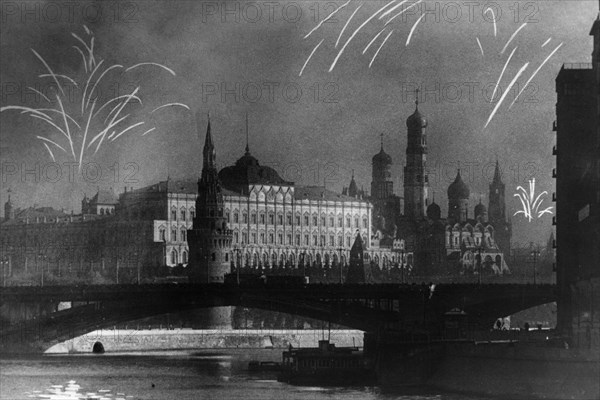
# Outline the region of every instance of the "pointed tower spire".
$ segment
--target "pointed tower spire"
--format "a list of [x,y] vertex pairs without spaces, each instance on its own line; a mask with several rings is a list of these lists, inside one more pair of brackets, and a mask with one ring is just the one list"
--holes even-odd
[[208,120],[207,123],[207,127],[204,146],[203,153],[204,158],[203,163],[204,168],[208,167],[212,168],[216,167],[215,162],[216,164],[216,153],[212,137],[211,129],[210,116],[210,112],[207,115]]
[[415,90],[415,100],[416,110],[418,110],[419,98],[418,100],[419,90],[418,88],[416,89]]
[[245,154],[248,155],[250,154],[249,149],[249,137],[248,120],[248,114],[246,111],[246,143]]
[[496,159],[495,169],[493,181],[495,183],[501,183],[501,177],[499,163],[498,159]]
[[381,149],[383,152],[383,138],[384,134],[382,133],[380,135]]

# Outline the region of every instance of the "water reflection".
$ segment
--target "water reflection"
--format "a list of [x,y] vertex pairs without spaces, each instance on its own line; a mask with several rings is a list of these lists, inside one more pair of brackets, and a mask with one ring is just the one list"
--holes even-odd
[[75,380],[71,380],[65,385],[52,385],[43,392],[38,390],[23,393],[28,397],[32,398],[54,400],[124,400],[133,399],[133,396],[118,392],[113,394],[110,389],[99,389],[95,392],[90,392],[80,393],[81,387]]

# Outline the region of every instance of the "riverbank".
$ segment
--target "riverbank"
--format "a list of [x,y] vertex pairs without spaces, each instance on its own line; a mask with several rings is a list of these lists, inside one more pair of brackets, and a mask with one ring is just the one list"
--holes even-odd
[[339,347],[352,346],[363,347],[363,332],[358,330],[271,330],[229,329],[202,330],[188,329],[175,329],[171,330],[161,329],[143,330],[121,329],[94,331],[82,336],[54,345],[45,351],[46,354],[91,353],[95,347],[106,352],[115,352],[199,349],[230,349],[247,348],[251,349],[274,348],[286,349],[290,346],[297,347],[317,347],[319,339],[328,338]]

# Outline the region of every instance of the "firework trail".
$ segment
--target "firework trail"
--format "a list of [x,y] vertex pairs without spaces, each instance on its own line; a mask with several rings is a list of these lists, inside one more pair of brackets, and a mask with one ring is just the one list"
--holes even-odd
[[126,72],[128,72],[138,67],[148,65],[152,65],[157,66],[165,70],[174,76],[176,76],[176,73],[171,69],[161,64],[152,62],[146,62],[144,63],[140,63],[130,67],[126,69]]
[[308,34],[304,36],[304,39],[308,38],[311,34],[319,28],[326,22],[330,19],[338,12],[342,9],[346,7],[352,0],[349,0],[336,9],[325,18],[316,25]]
[[513,50],[505,63],[505,64],[497,81],[492,95],[490,99],[490,103],[492,102],[495,97],[498,88],[506,69],[510,62],[514,54],[518,47],[518,46],[513,49]]
[[494,37],[498,36],[497,35],[497,30],[496,19],[494,11],[490,8],[489,7],[484,11],[484,15],[488,13],[489,12],[491,12],[493,20]]
[[376,58],[378,54],[389,38],[392,35],[393,31],[392,29],[384,39],[379,47],[375,53],[370,63],[369,64],[369,68],[371,68],[371,66]]
[[305,68],[312,57],[313,55],[323,42],[324,40],[323,38],[315,47],[310,54],[303,65],[299,74],[299,76],[301,76]]
[[406,42],[406,46],[408,46],[410,42],[412,36],[416,28],[420,21],[424,18],[426,14],[422,14],[416,21],[411,29]]
[[151,111],[151,113],[154,113],[156,111],[166,107],[177,106],[179,106],[185,108],[189,111],[191,109],[186,104],[180,103],[169,103],[160,106]]
[[384,27],[368,44],[363,51],[362,54],[365,54],[366,52],[370,47],[376,40],[384,31],[386,28]]
[[[380,20],[382,19],[393,12],[407,2],[409,0],[402,0],[401,2],[390,9],[381,14],[378,19]],[[397,0],[393,0],[392,3],[396,1]]]
[[551,37],[549,38],[543,43],[541,47],[543,48],[544,47],[550,42],[552,38]]
[[487,127],[493,118],[500,106],[503,102],[505,98],[508,94],[513,86],[520,76],[525,70],[528,67],[529,63],[527,63],[523,65],[523,66],[518,72],[510,83],[506,90],[504,92],[499,101],[496,105],[489,117],[484,127],[485,128]]
[[529,181],[529,194],[524,188],[520,186],[517,187],[517,191],[521,191],[521,193],[514,194],[521,202],[523,209],[516,212],[514,215],[523,214],[530,223],[537,213],[537,218],[538,218],[547,213],[552,215],[552,206],[540,211],[539,209],[543,201],[543,196],[548,194],[547,191],[542,191],[536,198],[535,193],[535,178],[534,178]]
[[350,22],[353,18],[354,16],[359,10],[362,7],[363,3],[361,3],[355,10],[348,19],[340,32],[340,33],[337,39],[334,47],[337,48],[337,46],[338,46],[342,36]]
[[519,97],[534,78],[537,74],[552,56],[562,47],[563,43],[560,43],[546,58],[541,64],[534,72],[527,82],[523,86],[509,107],[509,110],[513,106]]
[[518,28],[517,29],[511,36],[501,51],[500,54],[504,54],[505,51],[509,45],[516,36],[527,24],[527,22],[525,22]]
[[405,9],[395,15],[388,20],[385,24],[385,26],[386,26],[392,22],[395,19],[410,9],[422,2],[424,0],[419,0],[409,6]]
[[478,37],[476,37],[476,40],[477,42],[482,55],[482,56],[486,56],[484,54],[484,51],[480,41]]
[[[38,75],[39,79],[51,78],[56,85],[52,94],[45,94],[31,86],[27,88],[40,96],[49,104],[44,108],[38,108],[16,105],[1,107],[0,112],[12,110],[18,111],[46,124],[61,140],[49,137],[51,133],[44,135],[36,135],[36,139],[40,140],[54,162],[56,159],[56,150],[65,154],[78,163],[80,170],[90,148],[95,145],[95,155],[105,142],[112,142],[146,123],[145,121],[128,121],[131,115],[125,110],[135,103],[142,106],[142,100],[138,94],[140,87],[125,95],[117,95],[100,103],[100,86],[109,74],[125,68],[121,63],[104,68],[104,60],[97,57],[94,51],[95,39],[92,32],[84,24],[84,30],[88,36],[87,41],[72,31],[71,35],[80,44],[73,47],[81,57],[84,74],[80,79],[55,72],[41,55],[35,49],[30,50],[48,72]],[[67,96],[63,85],[74,87],[81,98],[76,98],[81,112],[71,113],[64,106],[71,103],[71,99]],[[144,66],[155,66],[175,76],[175,72],[165,65],[152,62],[142,62],[127,68],[120,75]],[[177,106],[190,109],[187,105],[180,103],[168,103],[154,109],[152,113],[166,107]],[[152,127],[140,135],[143,136],[157,128]]]
[[334,68],[345,49],[352,40],[360,30],[381,12],[394,3],[393,1],[383,6],[363,22],[353,33],[347,40],[338,53],[333,62],[328,72],[331,72]]

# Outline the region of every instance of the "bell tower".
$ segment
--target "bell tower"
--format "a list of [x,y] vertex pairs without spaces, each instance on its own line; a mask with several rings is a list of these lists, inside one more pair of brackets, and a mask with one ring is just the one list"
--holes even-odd
[[501,179],[501,174],[498,160],[496,161],[495,171],[493,180],[489,187],[489,196],[488,217],[489,223],[495,228],[495,240],[501,250],[506,256],[510,256],[510,242],[512,233],[511,224],[506,215],[505,196],[505,185]]
[[[203,283],[224,282],[224,275],[230,271],[230,256],[232,237],[232,231],[228,229],[227,223],[224,214],[224,201],[216,164],[216,153],[211,132],[210,116],[208,116],[207,130],[203,152],[203,167],[200,180],[198,182],[198,195],[196,201],[196,214],[193,221],[193,228],[188,231],[188,242],[190,254],[189,265],[189,275],[191,281]],[[198,117],[198,128],[201,121]]]
[[404,168],[404,212],[405,216],[413,218],[424,218],[426,211],[429,181],[426,169],[427,139],[425,132],[427,125],[427,120],[420,113],[418,107],[418,90],[417,88],[415,101],[416,107],[414,112],[406,121],[408,136],[406,154],[406,165]]

